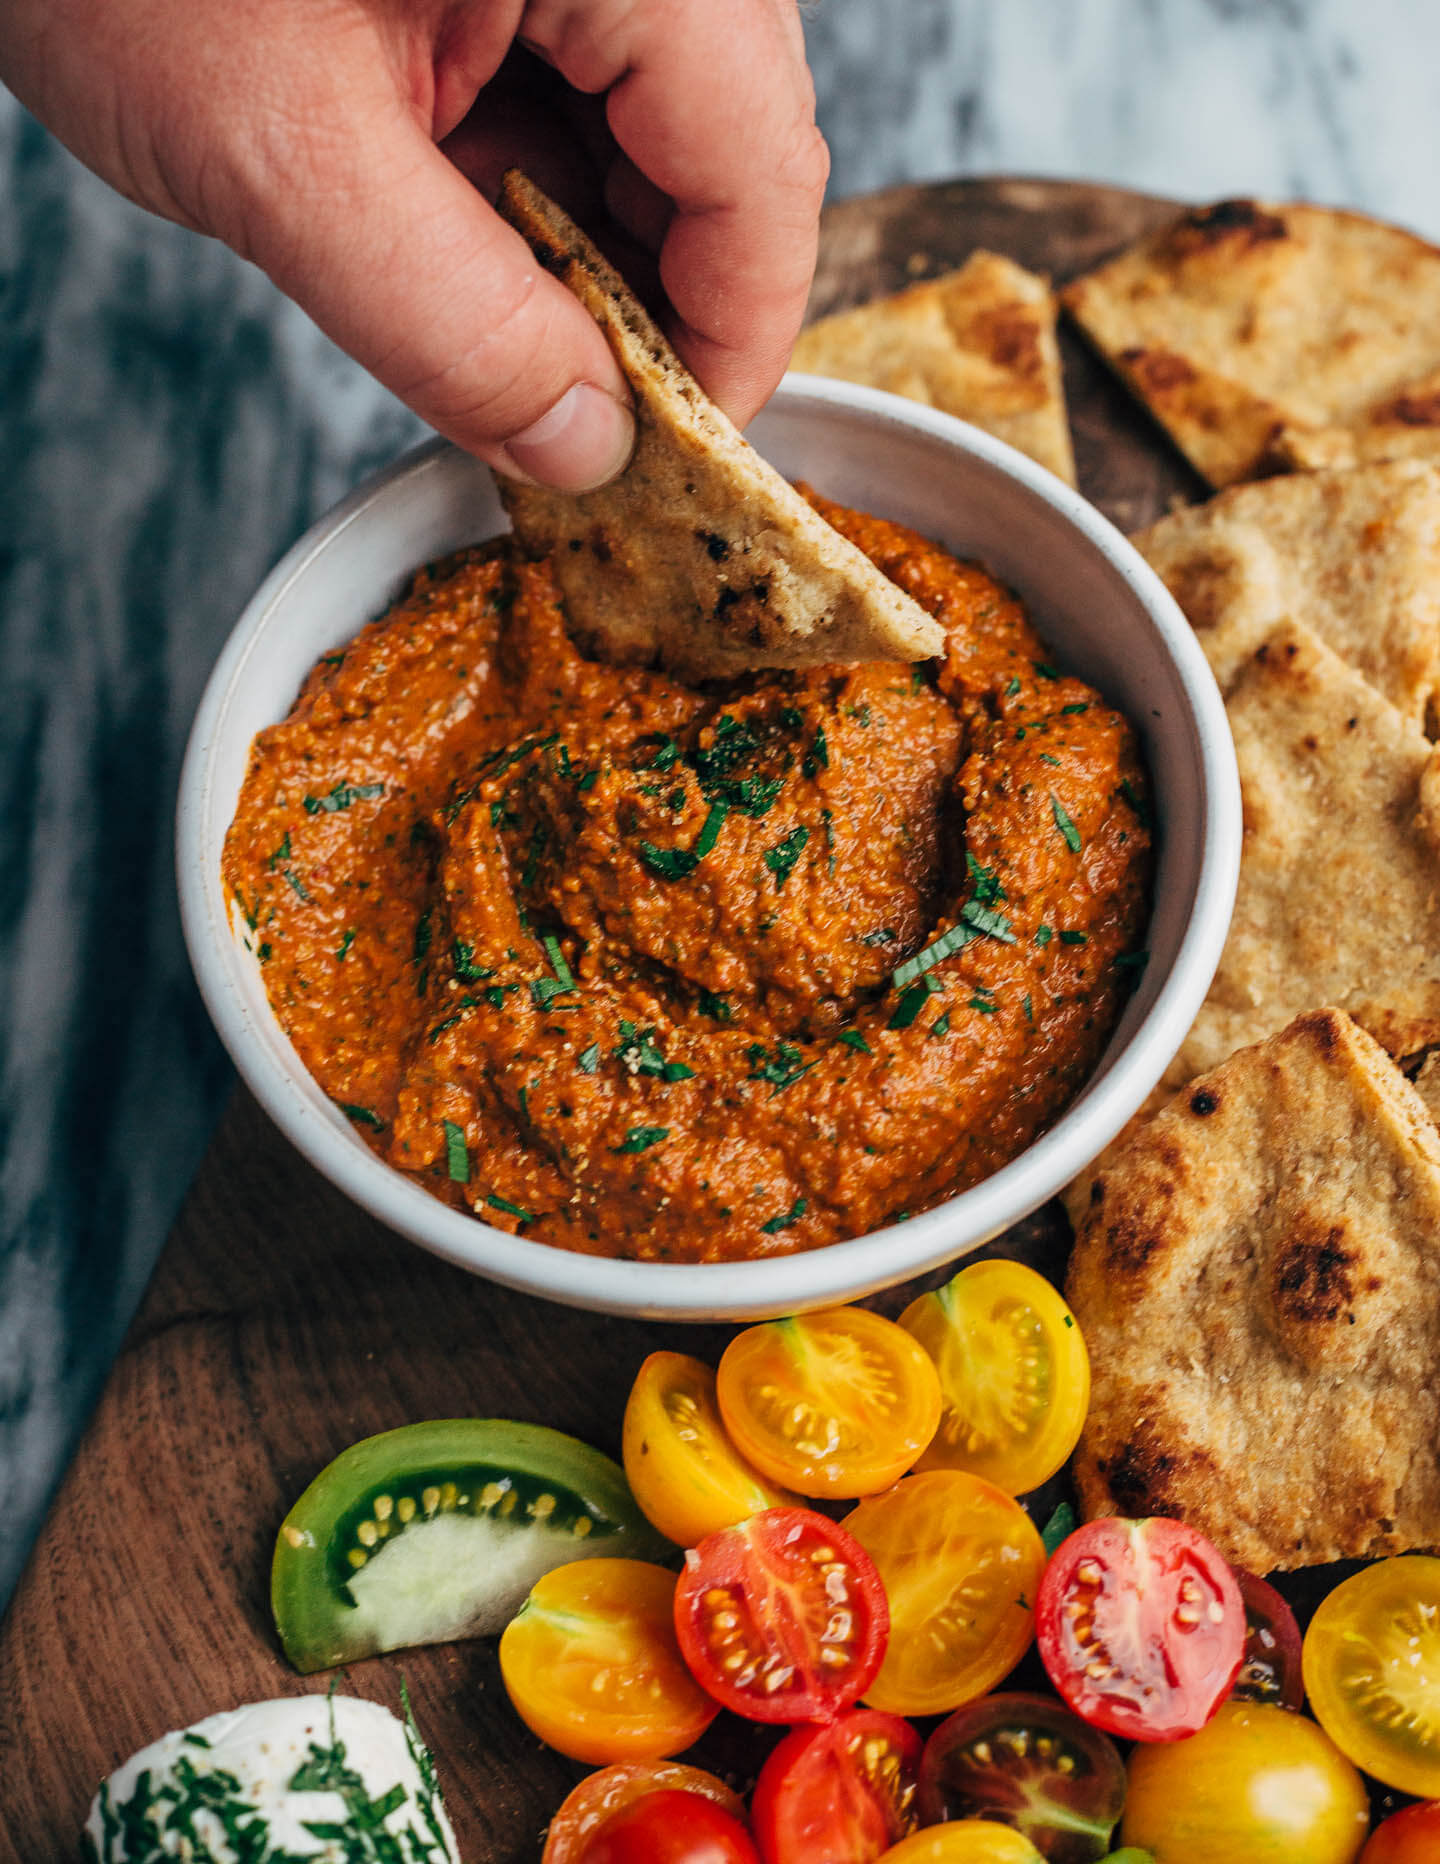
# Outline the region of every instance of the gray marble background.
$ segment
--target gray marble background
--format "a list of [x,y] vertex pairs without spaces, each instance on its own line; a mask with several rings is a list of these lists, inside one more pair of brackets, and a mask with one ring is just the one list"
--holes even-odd
[[[0,1097],[0,1601],[5,1598],[227,1094],[230,1076],[189,978],[175,905],[169,836],[179,760],[198,692],[235,614],[275,557],[343,491],[419,436],[418,423],[327,343],[253,271],[216,246],[150,219],[109,194],[0,91]],[[1372,210],[1440,239],[1440,9],[1428,0],[812,0],[805,20],[838,197],[903,180],[991,172],[1099,179],[1200,199],[1247,191]]]

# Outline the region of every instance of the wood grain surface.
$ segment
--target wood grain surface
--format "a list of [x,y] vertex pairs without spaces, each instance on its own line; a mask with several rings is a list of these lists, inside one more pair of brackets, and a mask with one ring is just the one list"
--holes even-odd
[[[241,1092],[221,1125],[0,1631],[0,1862],[70,1859],[97,1782],[140,1745],[223,1707],[315,1689],[279,1657],[266,1597],[275,1530],[293,1499],[326,1462],[359,1437],[426,1417],[472,1415],[542,1420],[618,1455],[623,1399],[643,1355],[665,1344],[715,1358],[730,1330],[629,1323],[559,1308],[468,1277],[386,1232],[323,1182]],[[988,180],[896,189],[830,208],[812,309],[834,310],[957,264],[982,244],[1063,281],[1169,215],[1174,205],[1121,190],[1034,181]],[[584,1769],[539,1745],[508,1708],[491,1639],[373,1659],[351,1668],[343,1687],[395,1706],[403,1674],[432,1747],[467,1864],[534,1864],[546,1821]],[[1081,489],[1126,530],[1151,521],[1175,495],[1196,496],[1199,482],[1069,331],[1062,338]],[[696,1754],[747,1785],[775,1736],[725,1717]],[[990,1248],[1057,1270],[1068,1232],[1053,1207]],[[877,1303],[894,1313],[921,1283]]]

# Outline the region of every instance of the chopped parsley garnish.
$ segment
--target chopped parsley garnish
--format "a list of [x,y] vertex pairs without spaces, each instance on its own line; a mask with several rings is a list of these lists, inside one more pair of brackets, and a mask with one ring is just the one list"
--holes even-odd
[[886,927],[877,929],[862,936],[861,942],[870,948],[879,947],[895,941],[897,935],[895,929]]
[[1017,941],[1006,917],[971,899],[960,908],[960,923],[943,933],[927,947],[897,967],[892,974],[892,985],[899,991],[946,959],[958,952],[979,936],[989,935],[1008,945]]
[[1088,936],[1084,931],[1069,929],[1062,929],[1059,934],[1062,944],[1071,945],[1082,945],[1088,942]]
[[494,1193],[487,1193],[485,1201],[489,1207],[503,1211],[514,1216],[524,1222],[534,1221],[534,1214],[520,1206]]
[[1042,923],[1037,929],[1034,935],[1034,943],[1042,948],[1048,944],[1053,936],[1053,929],[1047,924]]
[[348,809],[356,800],[366,800],[380,797],[384,792],[384,785],[379,783],[355,785],[341,780],[326,795],[319,797],[307,794],[302,800],[305,810],[312,815],[319,813],[332,813]]
[[630,1020],[622,1020],[619,1026],[621,1041],[611,1052],[633,1074],[643,1074],[671,1082],[692,1078],[695,1071],[684,1063],[667,1061],[656,1040],[656,1031],[653,1025],[641,1031]]
[[337,949],[335,955],[337,962],[343,962],[352,946],[356,936],[356,928],[347,928]]
[[1138,974],[1143,972],[1150,955],[1148,951],[1143,950],[1118,956],[1114,961],[1116,969]]
[[457,1012],[444,1019],[429,1030],[427,1039],[432,1046],[440,1035],[446,1030],[457,1024],[460,1020],[460,1014]]
[[458,1184],[468,1184],[470,1176],[468,1151],[462,1127],[446,1119],[443,1123],[446,1146],[448,1176],[451,1181]]
[[901,996],[887,1025],[892,1030],[905,1029],[912,1025],[928,997],[942,993],[943,985],[928,972],[905,990]]
[[546,933],[541,936],[541,942],[547,954],[561,989],[566,991],[576,989],[576,984],[564,955],[558,939],[554,934]]
[[713,850],[728,812],[728,806],[723,800],[712,803],[692,850],[696,861],[702,859]]
[[768,1234],[777,1234],[792,1226],[804,1216],[808,1207],[808,1200],[801,1197],[796,1199],[787,1213],[771,1218],[760,1226],[762,1232]]
[[1054,767],[1060,767],[1062,760],[1047,752],[1040,752],[1041,760],[1046,762]]
[[669,1137],[670,1128],[661,1126],[638,1125],[629,1128],[622,1143],[611,1148],[612,1153],[627,1154],[643,1152]]
[[291,868],[287,867],[283,870],[283,877],[300,899],[307,903],[311,903],[312,897],[304,885]]
[[464,789],[457,792],[445,807],[444,818],[447,823],[452,823],[483,782],[503,773],[533,751],[546,748],[559,742],[561,734],[557,731],[542,737],[531,737],[512,747],[501,747],[482,758],[476,769],[475,781]]
[[1061,676],[1060,671],[1048,663],[1037,661],[1031,663],[1036,673],[1042,678],[1049,680],[1058,680]]
[[820,768],[828,768],[829,764],[828,748],[823,723],[817,727],[812,744],[802,763],[802,773],[807,779],[815,776]]
[[1023,1008],[1027,1021],[1033,1025],[1034,1020],[1031,996],[1028,992],[1023,999]]
[[376,1130],[383,1130],[384,1123],[371,1109],[357,1105],[337,1102],[340,1111],[357,1124],[368,1126]]
[[292,854],[291,837],[288,828],[280,845],[272,852],[268,859],[268,869],[273,872],[281,862],[289,860]]
[[1052,791],[1051,796],[1053,817],[1056,825],[1070,851],[1075,854],[1080,853],[1082,845],[1080,836],[1071,817]]
[[586,772],[578,781],[577,788],[579,792],[586,793],[593,789],[599,778],[600,772],[598,767]]
[[976,860],[973,854],[967,848],[966,853],[967,872],[974,884],[973,898],[978,903],[984,905],[992,904],[995,900],[1003,900],[1007,897],[995,870],[986,868]]
[[749,727],[729,713],[722,713],[715,722],[711,745],[697,748],[690,759],[703,784],[714,783],[727,776],[743,761],[760,748],[760,739]]
[[862,1053],[869,1054],[873,1053],[863,1034],[859,1030],[851,1028],[841,1032],[838,1041]]
[[943,1037],[949,1033],[951,1022],[950,1012],[946,1011],[934,1020],[929,1033],[933,1037]]
[[1126,778],[1120,783],[1120,792],[1135,813],[1142,826],[1148,829],[1151,825],[1150,811],[1145,801],[1135,789],[1130,780]]
[[706,795],[714,800],[718,806],[728,805],[756,819],[762,819],[773,806],[784,786],[784,777],[764,778],[749,777],[740,779],[729,779],[717,784],[704,786]]
[[715,845],[729,808],[725,802],[713,802],[692,849],[662,849],[647,840],[640,840],[637,844],[643,864],[659,878],[672,881],[687,877]]
[[697,1007],[700,1013],[718,1022],[731,1022],[734,1017],[733,1008],[725,997],[702,987],[699,993]]
[[1003,943],[1016,944],[1016,936],[1005,916],[979,903],[978,899],[973,898],[961,905],[959,918],[974,933],[993,937]]
[[806,826],[800,825],[774,847],[763,852],[763,861],[775,876],[777,892],[782,889],[808,841],[810,832]]
[[420,962],[426,955],[430,946],[432,933],[431,922],[431,911],[427,908],[417,920],[412,952],[412,962]]
[[474,946],[457,938],[452,944],[452,960],[455,977],[463,983],[480,982],[493,975],[493,969],[474,965]]
[[998,1009],[997,1005],[978,996],[972,996],[968,1002],[968,1007],[985,1014],[996,1014]]
[[1004,691],[1004,696],[1013,696],[1019,693],[1021,689],[1021,683],[1018,675],[1012,675],[1010,680]]
[[482,993],[486,1000],[492,1008],[499,1009],[503,1007],[506,994],[518,990],[519,986],[513,983],[486,986]]
[[674,739],[665,734],[655,734],[641,742],[657,745],[654,754],[636,768],[663,772],[667,772],[673,768],[680,756],[680,748]]
[[782,1040],[777,1042],[773,1053],[762,1043],[752,1043],[747,1047],[746,1056],[752,1066],[749,1079],[766,1081],[771,1085],[772,1097],[794,1083],[816,1064],[805,1061],[800,1050]]
[[543,823],[535,823],[526,851],[525,863],[520,878],[521,887],[527,889],[532,887],[537,876],[540,861],[548,842],[548,831]]
[[1074,702],[1061,707],[1061,715],[1078,715],[1086,713],[1089,708],[1089,702]]
[[558,995],[566,994],[576,987],[572,984],[566,985],[551,977],[542,976],[528,981],[533,1004],[538,1009],[546,1009]]
[[600,1046],[597,1041],[581,1052],[577,1059],[577,1066],[581,1072],[592,1075],[597,1072],[600,1056]]

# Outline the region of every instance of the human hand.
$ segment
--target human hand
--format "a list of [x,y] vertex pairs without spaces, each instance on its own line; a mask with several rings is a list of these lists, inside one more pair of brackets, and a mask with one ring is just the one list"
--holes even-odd
[[597,326],[488,204],[504,168],[518,164],[584,219],[600,204],[657,263],[676,349],[722,407],[742,426],[779,382],[804,308],[828,166],[793,0],[88,0],[9,0],[0,13],[0,77],[85,163],[132,200],[187,227],[217,236],[263,268],[330,335],[434,427],[500,469],[573,491],[602,482],[622,468],[634,440],[628,389]]

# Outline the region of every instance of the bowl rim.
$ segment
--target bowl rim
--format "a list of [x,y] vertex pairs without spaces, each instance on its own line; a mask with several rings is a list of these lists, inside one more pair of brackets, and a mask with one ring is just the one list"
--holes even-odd
[[750,1319],[858,1299],[967,1255],[1053,1197],[1109,1143],[1141,1105],[1184,1039],[1210,985],[1227,933],[1238,881],[1242,818],[1238,771],[1223,700],[1193,631],[1161,580],[1117,528],[1075,490],[1003,441],[950,415],[878,390],[792,371],[774,397],[779,406],[807,401],[863,411],[945,442],[1020,484],[1067,519],[1138,598],[1177,672],[1192,755],[1200,773],[1202,823],[1192,909],[1170,968],[1146,1016],[1054,1125],[999,1171],[927,1212],[855,1238],[788,1255],[711,1263],[645,1262],[566,1251],[499,1230],[434,1198],[324,1116],[296,1086],[312,1080],[296,1056],[293,1080],[252,1037],[238,974],[240,959],[218,873],[205,870],[205,832],[215,807],[212,749],[221,736],[237,674],[260,645],[267,613],[312,564],[396,487],[432,472],[455,449],[440,437],[425,441],[367,479],[316,521],[282,556],[243,608],[215,663],[196,712],[181,771],[176,814],[177,881],[184,938],[202,997],[239,1075],[281,1132],[320,1173],[383,1224],[443,1259],[523,1293],[594,1311],[671,1320]]

